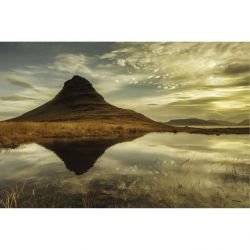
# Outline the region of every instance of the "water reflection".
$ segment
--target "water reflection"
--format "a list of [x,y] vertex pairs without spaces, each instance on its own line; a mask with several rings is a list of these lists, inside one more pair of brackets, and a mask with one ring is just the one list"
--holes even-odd
[[[19,196],[21,200],[18,206],[39,207],[169,207],[250,207],[250,174],[249,135],[222,135],[218,137],[211,135],[194,135],[182,133],[175,134],[167,133],[152,133],[142,137],[124,142],[115,140],[103,141],[90,141],[69,143],[61,142],[25,145],[15,150],[0,152],[0,189],[5,190],[7,186],[12,188],[25,182],[26,188]],[[23,197],[31,197],[32,190],[36,190],[35,203]],[[5,196],[0,193],[0,200]]]
[[82,141],[76,142],[58,142],[43,144],[39,144],[55,153],[64,163],[67,169],[74,172],[76,175],[80,175],[88,171],[94,164],[99,157],[104,153],[106,149],[119,142],[120,141],[115,140],[111,141],[86,141],[80,142]]

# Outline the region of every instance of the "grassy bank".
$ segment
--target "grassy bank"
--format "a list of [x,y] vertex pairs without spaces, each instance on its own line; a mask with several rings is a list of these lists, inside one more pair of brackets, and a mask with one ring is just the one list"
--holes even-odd
[[100,122],[92,121],[77,121],[73,122],[0,122],[0,147],[14,148],[20,144],[24,143],[45,141],[52,140],[73,140],[82,139],[80,140],[89,139],[87,140],[94,139],[114,139],[120,137],[127,137],[144,134],[149,132],[156,131],[164,131],[164,127],[159,125],[154,125],[146,123],[141,123],[136,124],[128,123],[120,125],[119,123],[109,123],[104,121]]
[[209,129],[186,127],[173,127],[158,123],[135,122],[127,123],[120,121],[111,121],[113,122],[103,120],[99,121],[91,120],[90,121],[86,120],[86,121],[43,122],[0,122],[0,148],[14,148],[23,143],[38,142],[53,140],[94,140],[115,139],[121,137],[127,138],[141,135],[151,132],[169,132],[176,133],[181,132],[205,134],[214,134],[218,135],[223,134],[249,134],[249,128],[217,128]]

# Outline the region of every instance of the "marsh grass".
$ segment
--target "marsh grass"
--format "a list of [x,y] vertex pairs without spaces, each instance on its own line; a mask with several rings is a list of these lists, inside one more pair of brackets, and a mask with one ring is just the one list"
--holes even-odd
[[212,162],[207,166],[204,173],[190,158],[176,162],[176,165],[164,166],[159,165],[151,173],[137,174],[132,171],[127,174],[120,173],[94,176],[78,179],[76,183],[72,180],[69,182],[63,178],[55,180],[32,180],[28,182],[5,186],[0,187],[0,207],[7,208],[71,208],[104,208],[108,207],[113,208],[176,208],[221,207],[250,207],[250,165],[245,163],[241,164],[224,162],[220,163]]
[[127,137],[142,134],[153,131],[162,131],[164,130],[162,126],[153,125],[149,123],[144,123],[140,122],[136,123],[122,123],[122,121],[118,122],[98,121],[91,120],[93,121],[58,122],[0,122],[0,148],[14,148],[23,143],[34,142],[38,142],[46,140],[63,140],[92,139],[111,139],[119,137]]
[[0,194],[0,207],[5,208],[32,208],[51,207],[55,207],[56,202],[54,198],[55,194],[51,185],[40,185],[42,186],[36,188],[33,184],[30,184],[24,183],[22,184],[17,184],[13,187],[6,187],[5,190],[1,191]]
[[0,208],[62,208],[66,208],[70,207],[75,208],[79,207],[86,208],[90,208],[97,207],[95,193],[88,184],[83,190],[82,188],[76,193],[67,192],[62,185],[62,181],[58,179],[52,183],[44,183],[34,182],[18,184],[14,185],[14,187],[10,186],[6,186],[1,192],[0,190]]
[[95,207],[96,197],[96,193],[93,191],[95,190],[90,187],[92,186],[88,186],[85,191],[82,192],[82,207],[87,208],[93,208]]
[[6,190],[2,192],[0,202],[2,207],[7,208],[16,208],[17,206],[17,202],[19,194],[19,190],[17,190],[17,187],[15,187],[10,190]]
[[240,181],[227,183],[227,184],[219,182],[214,186],[209,188],[202,183],[202,180],[185,175],[177,179],[174,175],[169,175],[169,178],[158,178],[151,181],[147,178],[127,176],[120,176],[115,182],[108,179],[105,180],[101,179],[89,183],[87,188],[72,191],[68,190],[60,184],[34,185],[18,185],[7,188],[0,193],[0,207],[5,208],[185,208],[220,207],[250,207],[250,196],[249,185]]
[[151,132],[169,132],[174,133],[181,132],[207,134],[249,134],[249,128],[222,128],[206,129],[186,127],[173,127],[155,122],[147,122],[137,121],[131,122],[124,120],[93,120],[74,121],[52,122],[0,122],[0,148],[14,148],[23,143],[47,141],[56,140],[87,140],[91,139],[96,140],[109,139],[113,139],[121,137],[129,137],[137,135],[142,135]]

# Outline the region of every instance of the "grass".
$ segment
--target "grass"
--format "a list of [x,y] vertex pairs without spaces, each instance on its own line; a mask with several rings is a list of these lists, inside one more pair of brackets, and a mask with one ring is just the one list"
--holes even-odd
[[43,183],[41,180],[32,180],[28,183],[2,187],[0,193],[0,207],[7,208],[71,208],[104,208],[108,207],[113,208],[135,208],[139,207],[144,208],[188,208],[211,207],[250,207],[249,169],[245,169],[245,166],[237,166],[231,165],[228,167],[225,165],[221,173],[217,172],[216,168],[210,172],[202,173],[192,166],[193,164],[192,160],[187,159],[177,165],[167,168],[159,166],[157,173],[152,174],[138,175],[117,173],[116,175],[107,175],[91,178],[83,178],[79,184],[79,179],[75,182],[69,182],[64,178]]
[[136,124],[132,123],[128,123],[121,125],[118,122],[116,123],[89,121],[83,121],[85,122],[78,121],[68,122],[64,122],[0,122],[0,148],[15,148],[20,144],[32,142],[38,142],[46,140],[50,140],[65,139],[69,140],[84,139],[114,139],[118,137],[127,137],[138,134],[142,134],[153,131],[164,131],[162,126],[153,125],[149,123],[140,123]]
[[1,195],[0,201],[1,207],[6,208],[16,208],[17,206],[17,202],[19,194],[19,189],[16,185],[15,187],[10,189],[11,190],[4,190]]
[[114,139],[120,137],[128,137],[145,134],[149,132],[169,132],[176,133],[181,132],[207,134],[216,134],[217,136],[221,134],[249,134],[249,128],[217,128],[209,129],[185,127],[172,127],[160,123],[144,122],[140,121],[136,122],[127,122],[112,120],[112,122],[108,120],[85,120],[83,121],[46,122],[0,122],[0,148],[15,148],[19,145],[24,143],[48,141],[51,140],[73,140],[96,139],[100,140],[105,139]]
[[13,187],[7,185],[4,190],[0,191],[0,208],[61,208],[65,207],[80,208],[92,208],[97,206],[96,202],[98,201],[98,196],[96,200],[95,194],[91,188],[87,186],[84,190],[82,188],[80,192],[75,194],[65,191],[60,182],[58,181],[51,183],[47,184],[43,183],[27,183],[17,184]]

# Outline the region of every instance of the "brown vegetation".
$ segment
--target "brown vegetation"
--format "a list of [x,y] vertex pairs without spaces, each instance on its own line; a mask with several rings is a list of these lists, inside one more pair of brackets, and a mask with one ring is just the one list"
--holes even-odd
[[55,140],[59,139],[61,140],[65,139],[69,140],[86,139],[112,139],[120,137],[128,137],[136,135],[144,134],[148,132],[157,131],[164,131],[164,127],[145,123],[141,123],[136,124],[128,123],[121,125],[115,122],[111,123],[103,121],[102,122],[92,121],[75,121],[70,122],[0,122],[0,147],[14,148],[20,144],[24,143],[33,142],[38,142],[51,139]]
[[[249,208],[250,206],[249,185],[250,181],[249,168],[240,165],[237,167],[232,164],[226,165],[222,172],[218,172],[214,169],[209,172],[204,173],[197,171],[193,164],[192,160],[186,159],[177,165],[167,168],[163,167],[159,167],[153,175],[127,175],[119,174],[115,176],[110,175],[106,176],[100,176],[93,179],[90,178],[82,179],[81,183],[77,182],[77,189],[72,189],[62,179],[58,179],[48,182],[44,182],[38,179],[22,183],[18,183],[12,186],[1,186],[0,193],[0,208],[105,208],[167,208],[209,208],[214,207],[223,208],[228,207],[232,208],[236,207]],[[211,162],[214,166],[217,162]],[[178,165],[178,171],[175,170]]]
[[209,129],[186,127],[173,127],[158,123],[136,122],[111,121],[101,120],[85,120],[83,121],[46,122],[0,122],[0,148],[14,148],[23,143],[48,141],[53,140],[90,140],[115,139],[121,137],[128,138],[137,135],[142,135],[151,132],[169,132],[176,133],[181,132],[205,134],[213,134],[217,135],[224,134],[249,134],[249,128],[217,128]]

